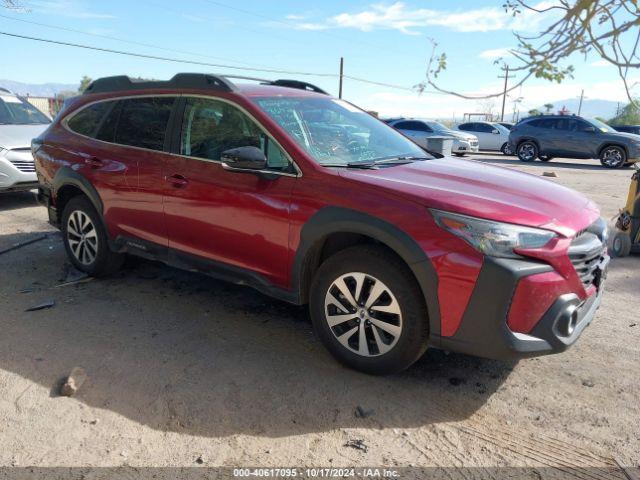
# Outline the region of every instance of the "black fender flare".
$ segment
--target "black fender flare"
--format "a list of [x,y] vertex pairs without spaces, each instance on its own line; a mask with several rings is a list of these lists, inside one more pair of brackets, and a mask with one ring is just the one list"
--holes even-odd
[[103,202],[98,192],[88,179],[76,171],[68,167],[61,167],[56,173],[51,183],[53,197],[57,198],[58,191],[64,186],[71,185],[82,191],[92,203],[102,218],[103,212]]
[[315,254],[330,235],[336,233],[349,233],[365,235],[385,245],[401,257],[411,270],[415,277],[424,296],[429,316],[430,332],[438,338],[441,330],[438,294],[438,280],[436,271],[431,261],[415,240],[400,228],[382,219],[352,209],[337,207],[326,207],[321,209],[306,222],[301,230],[299,246],[295,255],[292,267],[292,282],[300,303],[306,303],[305,292],[309,285],[302,285],[310,280],[307,275]]

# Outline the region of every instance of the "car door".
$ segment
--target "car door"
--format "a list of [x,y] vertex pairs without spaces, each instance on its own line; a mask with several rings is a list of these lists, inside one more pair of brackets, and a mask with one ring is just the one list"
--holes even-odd
[[[244,110],[225,100],[209,97],[186,97],[181,102],[180,132],[174,146],[175,155],[165,164],[164,210],[168,233],[170,254],[185,262],[204,262],[212,267],[224,265],[244,273],[255,274],[276,285],[285,286],[288,281],[288,252],[289,214],[291,192],[298,175],[297,168],[278,144]],[[229,171],[224,168],[220,159],[223,151],[242,146],[256,146],[264,151],[268,160],[270,178],[263,174]]]
[[494,149],[494,139],[490,131],[491,129],[486,127],[485,124],[478,122],[469,122],[471,123],[464,124],[466,129],[465,131],[472,133],[478,137],[479,145],[480,150],[490,150]]
[[[167,126],[177,96],[155,97],[146,96],[122,100],[112,100],[91,104],[67,121],[68,129],[94,139],[80,150],[83,157],[79,172],[86,177],[96,189],[103,205],[103,216],[112,239],[124,242],[133,239],[142,240],[167,247],[167,238],[162,209],[162,163],[168,154],[164,152]],[[139,242],[135,242],[139,248],[143,245]]]
[[564,135],[564,154],[573,157],[577,157],[590,158],[597,157],[597,153],[600,145],[600,140],[598,137],[599,132],[594,126],[580,119],[574,118],[562,119],[562,128]]

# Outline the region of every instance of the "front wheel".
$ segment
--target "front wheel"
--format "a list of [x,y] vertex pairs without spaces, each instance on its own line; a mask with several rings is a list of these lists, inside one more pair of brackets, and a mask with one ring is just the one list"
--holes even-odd
[[536,144],[530,141],[526,141],[517,146],[517,154],[520,161],[527,162],[532,162],[537,158],[538,154],[538,149]]
[[627,158],[625,150],[623,148],[616,146],[608,146],[603,149],[600,155],[600,159],[601,163],[604,167],[614,169],[623,167],[626,163]]
[[465,153],[452,152],[454,153],[452,154],[458,157],[464,157],[465,155]]
[[426,350],[429,331],[428,315],[423,295],[410,269],[397,257],[383,248],[372,246],[355,246],[341,251],[328,259],[320,267],[314,279],[311,290],[310,309],[314,330],[325,346],[337,360],[350,367],[371,374],[387,374],[401,371],[413,364]]

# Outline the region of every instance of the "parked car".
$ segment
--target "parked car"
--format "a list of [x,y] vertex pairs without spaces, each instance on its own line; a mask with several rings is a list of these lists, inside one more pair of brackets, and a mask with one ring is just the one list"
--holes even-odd
[[545,115],[526,118],[518,123],[512,130],[509,138],[511,146],[515,149],[520,160],[524,162],[530,162],[537,158],[543,161],[548,161],[555,157],[574,158],[578,159],[599,158],[602,165],[608,168],[619,168],[628,163],[633,163],[640,159],[640,137],[630,133],[619,132],[601,121],[577,116],[557,115]]
[[41,186],[39,197],[47,207],[50,222],[60,229],[70,263],[93,276],[109,274],[121,267],[125,254],[134,254],[253,287],[264,293],[295,304],[308,304],[316,334],[338,360],[356,369],[375,374],[399,371],[414,363],[429,346],[498,359],[511,359],[561,352],[574,343],[592,319],[600,303],[609,258],[606,251],[607,227],[596,206],[579,193],[545,179],[476,162],[434,159],[400,133],[364,111],[309,84],[287,80],[242,85],[222,76],[180,73],[168,81],[131,81],[127,76],[96,79],[82,95],[72,102],[31,145]]
[[640,125],[613,125],[612,128],[613,128],[617,131],[626,133],[630,133],[638,135],[640,135]]
[[449,137],[453,138],[452,153],[457,156],[463,156],[468,153],[476,153],[479,151],[478,144],[478,138],[474,135],[459,131],[452,130],[437,122],[428,120],[399,118],[386,120],[387,123],[401,132],[423,147],[427,147],[427,139],[430,137]]
[[0,192],[36,189],[38,185],[33,158],[30,151],[31,140],[43,132],[50,121],[45,115],[32,105],[13,94],[8,90],[0,87]]
[[509,130],[513,129],[514,123],[508,122],[496,122],[498,123]]
[[501,151],[504,155],[509,155],[513,154],[509,145],[509,130],[498,123],[482,121],[477,121],[473,122],[468,122],[457,125],[454,129],[473,134],[478,138],[480,150]]

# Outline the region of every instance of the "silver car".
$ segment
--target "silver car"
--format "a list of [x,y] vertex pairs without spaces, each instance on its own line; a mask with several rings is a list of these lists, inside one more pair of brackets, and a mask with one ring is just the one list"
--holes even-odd
[[35,107],[4,89],[0,88],[0,192],[32,189],[37,187],[37,180],[34,162],[30,148],[32,139],[42,133],[50,123],[50,119]]
[[478,138],[474,135],[467,133],[450,129],[443,125],[434,121],[419,119],[393,119],[385,121],[390,125],[395,128],[422,146],[426,146],[426,138],[433,137],[448,137],[453,139],[452,152],[454,155],[463,156],[468,153],[477,153],[479,150],[479,145]]

